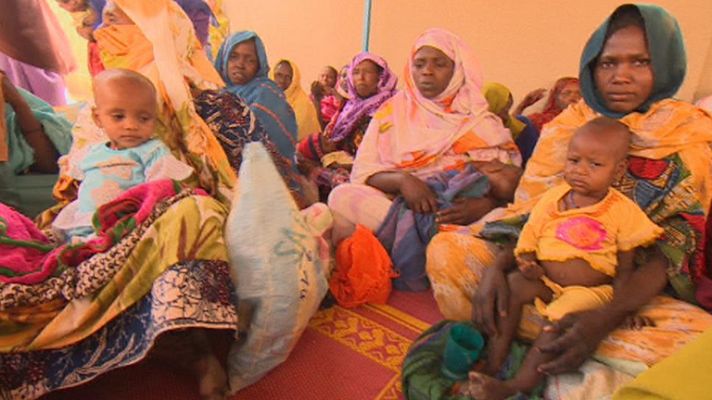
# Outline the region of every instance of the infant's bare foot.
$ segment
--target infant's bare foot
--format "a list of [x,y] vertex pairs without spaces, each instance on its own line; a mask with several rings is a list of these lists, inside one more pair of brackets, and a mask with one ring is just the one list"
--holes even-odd
[[468,395],[478,400],[504,400],[518,392],[515,389],[511,387],[505,382],[477,372],[470,372],[469,377],[470,381],[468,387]]
[[206,400],[223,400],[227,398],[228,391],[227,376],[222,366],[214,355],[210,354],[202,357],[195,363],[195,368],[199,381],[199,391],[202,398]]

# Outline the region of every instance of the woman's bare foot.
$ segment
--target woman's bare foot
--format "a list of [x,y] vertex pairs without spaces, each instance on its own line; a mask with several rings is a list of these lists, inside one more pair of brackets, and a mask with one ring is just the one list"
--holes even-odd
[[199,382],[199,391],[202,399],[209,400],[223,400],[227,398],[228,390],[227,376],[222,366],[216,357],[212,354],[208,354],[203,356],[197,360],[194,366]]
[[483,374],[475,372],[469,373],[468,395],[478,400],[504,400],[516,394],[518,391],[504,382]]

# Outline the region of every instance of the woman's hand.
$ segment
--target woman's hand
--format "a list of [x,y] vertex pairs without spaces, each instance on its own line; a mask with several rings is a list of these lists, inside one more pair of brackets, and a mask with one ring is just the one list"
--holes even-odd
[[482,198],[459,198],[454,201],[452,207],[438,212],[436,221],[441,224],[445,224],[468,225],[478,220],[483,216],[496,207],[495,201],[488,197]]
[[542,99],[545,95],[547,91],[545,88],[540,88],[532,91],[527,94],[520,102],[517,106],[514,111],[514,115],[521,115],[524,110],[537,102]]
[[475,325],[484,331],[485,335],[492,336],[497,335],[496,322],[496,315],[502,316],[506,316],[510,292],[507,282],[506,276],[506,272],[495,266],[484,269],[483,274],[472,301],[472,320]]
[[402,177],[400,184],[399,191],[404,198],[409,208],[414,212],[426,214],[437,212],[438,207],[437,202],[437,197],[426,183],[410,174],[405,173]]
[[593,354],[602,340],[619,325],[618,323],[604,307],[567,315],[557,322],[544,328],[545,332],[557,332],[560,336],[547,344],[542,345],[539,350],[545,353],[555,355],[554,359],[539,366],[539,372],[550,375],[574,371]]

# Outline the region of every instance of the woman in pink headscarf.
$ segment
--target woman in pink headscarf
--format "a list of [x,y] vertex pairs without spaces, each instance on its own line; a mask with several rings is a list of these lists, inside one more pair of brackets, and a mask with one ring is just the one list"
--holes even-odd
[[[336,215],[337,225],[333,233],[336,241],[350,234],[356,223],[375,231],[384,220],[395,196],[402,195],[409,208],[417,213],[436,214],[438,223],[467,224],[477,220],[497,205],[510,199],[520,171],[518,167],[506,167],[520,164],[520,156],[510,134],[503,126],[499,118],[488,111],[488,105],[481,92],[483,81],[480,69],[472,51],[458,36],[441,29],[429,29],[415,41],[404,73],[405,88],[389,100],[374,114],[355,158],[349,184],[340,185],[331,192],[329,205]],[[484,198],[456,200],[451,208],[438,211],[436,196],[426,184],[424,179],[448,170],[462,169],[470,163],[492,171],[508,171],[506,178],[497,179],[509,189],[492,191]]]

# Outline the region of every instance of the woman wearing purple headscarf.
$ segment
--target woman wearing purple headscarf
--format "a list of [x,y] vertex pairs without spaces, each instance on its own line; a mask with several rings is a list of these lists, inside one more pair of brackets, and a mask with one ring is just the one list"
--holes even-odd
[[332,188],[339,184],[347,182],[355,154],[373,115],[382,104],[396,93],[397,78],[383,58],[372,53],[362,52],[355,56],[349,66],[347,83],[349,99],[333,117],[322,133],[318,133],[304,139],[298,146],[299,154],[304,160],[303,165],[310,161],[319,163],[325,168],[319,172],[316,179],[320,189],[320,195],[325,199]]

